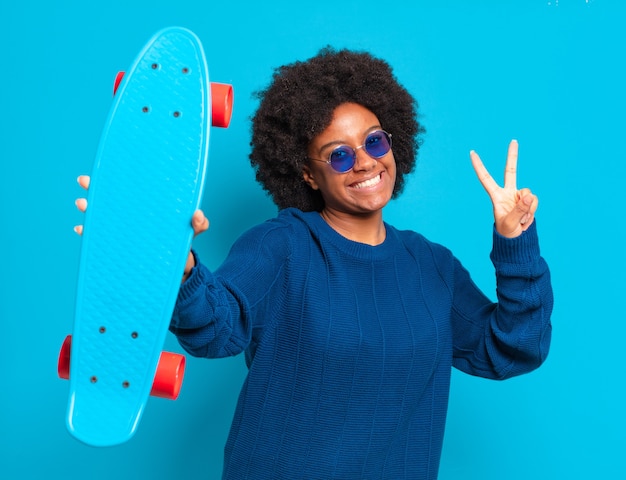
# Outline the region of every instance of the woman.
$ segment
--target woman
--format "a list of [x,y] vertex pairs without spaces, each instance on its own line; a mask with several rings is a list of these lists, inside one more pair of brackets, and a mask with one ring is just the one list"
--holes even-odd
[[[528,372],[541,365],[549,350],[552,295],[548,267],[539,254],[535,217],[537,198],[529,190],[516,188],[517,142],[510,142],[503,189],[491,178],[474,151],[470,156],[478,177],[492,199],[495,221],[491,258],[496,268],[498,304],[483,295],[451,252],[412,231],[400,231],[383,221],[383,207],[401,192],[406,174],[413,170],[423,130],[417,119],[417,104],[395,78],[388,64],[368,54],[325,49],[312,59],[278,68],[269,87],[258,95],[261,102],[253,120],[251,161],[258,178],[280,209],[277,217],[247,231],[235,244],[223,264],[212,273],[191,252],[170,327],[184,348],[193,355],[214,358],[245,353],[249,372],[241,391],[226,448],[223,479],[431,479],[437,476],[446,416],[451,367],[486,378],[502,379]],[[191,219],[196,234],[208,229],[208,221],[200,210]]]

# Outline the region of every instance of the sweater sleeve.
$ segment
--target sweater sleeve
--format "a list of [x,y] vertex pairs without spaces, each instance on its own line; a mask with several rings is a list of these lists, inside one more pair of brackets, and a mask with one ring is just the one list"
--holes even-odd
[[532,371],[543,363],[548,354],[551,337],[551,325],[550,320],[553,304],[553,296],[548,266],[540,254],[535,221],[528,230],[518,237],[511,239],[500,236],[494,229],[491,259],[495,267],[497,303],[493,303],[483,295],[470,278],[468,272],[455,260],[452,322],[453,338],[453,366],[467,373],[491,379],[504,379]]
[[181,286],[170,324],[170,331],[174,333],[182,347],[192,355],[200,357],[217,358],[236,355],[246,350],[263,329],[262,322],[271,317],[272,302],[267,301],[273,295],[280,295],[285,262],[288,255],[287,235],[275,235],[280,229],[268,223],[261,225],[242,235],[233,246],[225,261],[214,273],[196,259],[196,264],[186,282]]

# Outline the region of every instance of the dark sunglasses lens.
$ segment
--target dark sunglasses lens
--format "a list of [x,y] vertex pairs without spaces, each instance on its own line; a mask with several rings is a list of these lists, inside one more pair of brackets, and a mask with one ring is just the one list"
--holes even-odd
[[333,169],[340,173],[344,173],[350,170],[354,166],[355,160],[355,153],[353,149],[347,146],[340,146],[333,150],[330,156],[330,163]]
[[367,136],[364,146],[365,149],[368,154],[375,158],[379,158],[387,154],[391,148],[391,138],[386,132],[382,131],[377,131]]

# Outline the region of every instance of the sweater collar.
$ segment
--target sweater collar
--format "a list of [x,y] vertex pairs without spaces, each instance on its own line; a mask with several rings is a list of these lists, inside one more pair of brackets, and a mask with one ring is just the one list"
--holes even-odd
[[348,239],[335,230],[322,218],[318,212],[303,212],[297,209],[290,208],[283,211],[283,214],[294,216],[304,222],[310,230],[311,234],[321,245],[325,249],[330,245],[342,254],[366,261],[380,260],[391,257],[394,253],[399,241],[397,237],[396,230],[385,222],[386,233],[386,237],[383,243],[373,246]]

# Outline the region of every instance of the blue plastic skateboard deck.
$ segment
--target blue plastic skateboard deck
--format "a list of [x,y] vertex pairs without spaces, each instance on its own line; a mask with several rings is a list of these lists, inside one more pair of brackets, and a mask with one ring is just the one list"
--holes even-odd
[[159,32],[150,40],[122,79],[101,138],[89,189],[80,260],[74,329],[71,341],[69,401],[67,415],[67,426],[72,435],[88,445],[107,446],[122,443],[134,434],[150,393],[193,235],[190,220],[200,203],[207,161],[211,115],[211,91],[203,48],[197,37],[186,29],[174,27]]

